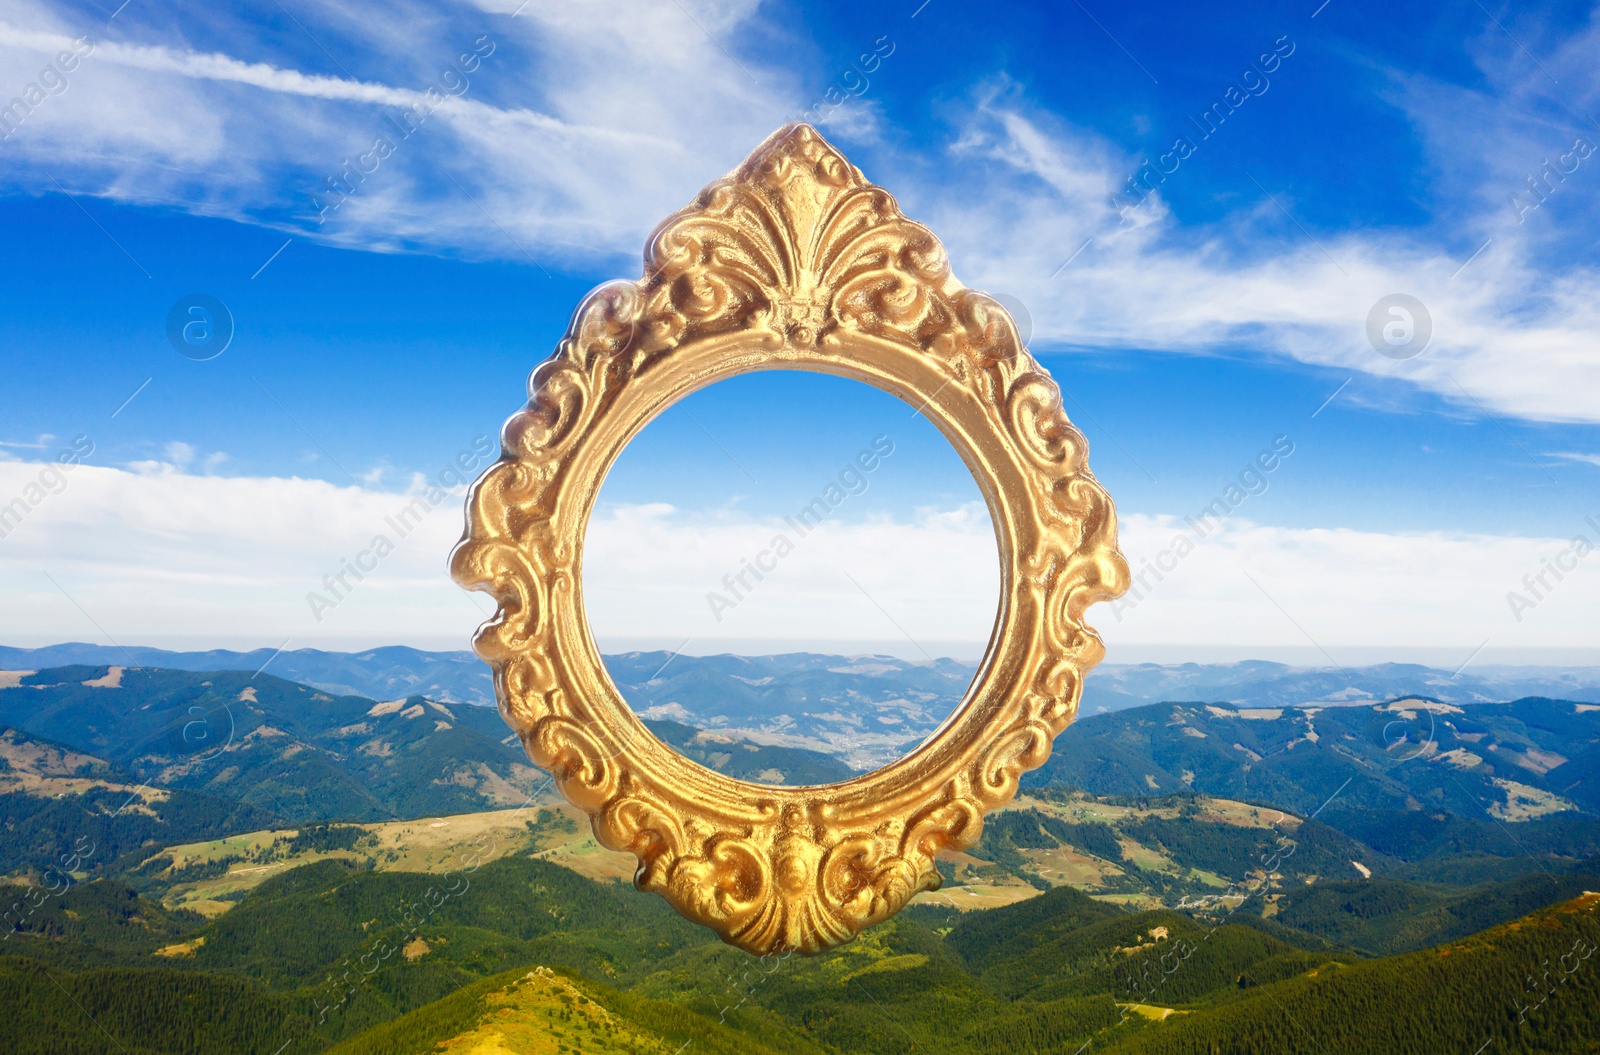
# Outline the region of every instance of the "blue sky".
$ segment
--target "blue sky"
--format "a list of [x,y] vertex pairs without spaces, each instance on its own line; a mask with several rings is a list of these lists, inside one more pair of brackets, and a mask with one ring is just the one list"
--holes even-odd
[[[0,99],[36,81],[65,41],[84,36],[81,58],[0,144],[0,348],[7,383],[0,391],[1,503],[27,485],[30,464],[84,433],[95,468],[0,544],[0,573],[32,609],[0,630],[18,644],[106,635],[187,644],[458,642],[478,617],[439,571],[460,522],[450,510],[383,583],[322,622],[307,622],[303,594],[368,532],[371,515],[514,411],[583,292],[612,277],[634,276],[649,229],[834,85],[861,91],[818,123],[825,135],[945,240],[959,278],[1023,306],[1034,352],[1055,375],[1124,519],[1130,559],[1160,550],[1169,520],[1200,510],[1275,436],[1291,437],[1296,452],[1236,517],[1238,531],[1118,619],[1095,617],[1114,644],[1398,649],[1593,649],[1577,625],[1600,614],[1596,567],[1583,564],[1519,621],[1504,596],[1600,512],[1600,314],[1595,295],[1600,161],[1574,145],[1600,142],[1595,9],[1581,5],[1246,4],[1215,12],[1181,5],[719,4],[628,5],[483,3],[45,4],[24,0],[0,15]],[[907,555],[982,565],[982,512],[952,544],[927,519],[977,502],[978,490],[933,428],[888,396],[836,379],[769,373],[714,386],[653,423],[617,464],[596,517],[621,532],[633,510],[672,506],[650,536],[664,567],[630,563],[625,538],[597,541],[589,560],[596,633],[615,642],[654,643],[689,625],[703,645],[832,639],[908,652],[982,640],[993,609],[992,572],[929,582]],[[867,493],[839,511],[840,550],[884,572],[874,591],[927,622],[908,635],[872,623],[872,606],[829,593],[822,556],[751,603],[740,627],[702,626],[715,569],[671,548],[712,525],[755,539],[880,433],[898,445]],[[362,154],[428,84],[465,85],[320,223],[313,198],[347,158]],[[170,306],[192,292],[220,298],[237,328],[225,354],[201,363],[176,354],[164,331]],[[1392,292],[1417,296],[1433,316],[1433,343],[1413,359],[1380,356],[1366,337],[1367,308]],[[1126,179],[1182,138],[1182,163],[1124,217]],[[228,535],[266,502],[296,526],[275,536]],[[903,557],[864,551],[873,523],[903,527]],[[1577,164],[1536,201],[1526,179],[1565,155]],[[1236,108],[1207,136],[1196,119],[1232,87]],[[214,528],[197,533],[187,501],[217,513]],[[1238,575],[1252,567],[1273,581],[1260,593]],[[231,609],[210,595],[222,589],[252,599]]]

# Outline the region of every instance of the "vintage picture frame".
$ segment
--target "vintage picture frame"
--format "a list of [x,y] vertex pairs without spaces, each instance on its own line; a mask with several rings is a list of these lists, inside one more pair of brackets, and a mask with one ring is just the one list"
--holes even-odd
[[[1041,764],[1077,709],[1084,676],[1105,652],[1083,613],[1128,589],[1129,571],[1117,547],[1114,503],[1086,466],[1086,441],[1065,415],[1057,386],[1023,345],[1013,321],[995,299],[956,282],[941,245],[807,124],[777,131],[736,169],[659,227],[649,242],[643,279],[605,285],[583,300],[563,341],[532,376],[530,402],[504,426],[502,456],[476,483],[468,501],[468,528],[451,561],[458,583],[493,595],[500,608],[475,636],[476,652],[493,666],[500,709],[536,763],[552,772],[565,799],[589,813],[599,843],[638,856],[637,887],[663,895],[678,911],[752,953],[823,951],[895,913],[918,891],[938,888],[935,854],[975,843],[985,813],[1013,799],[1022,773]],[[815,370],[857,379],[900,397],[940,428],[975,475],[994,523],[1001,563],[999,616],[979,672],[956,711],[914,751],[882,769],[834,785],[797,787],[746,784],[692,762],[654,738],[631,711],[604,668],[585,616],[582,592],[583,539],[596,494],[616,456],[649,421],[689,393],[741,372],[776,368]]]

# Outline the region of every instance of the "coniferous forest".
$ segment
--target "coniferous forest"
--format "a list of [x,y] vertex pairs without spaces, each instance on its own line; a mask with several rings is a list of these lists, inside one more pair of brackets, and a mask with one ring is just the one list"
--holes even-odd
[[[17,1055],[451,1052],[658,1053],[1273,1053],[1587,1052],[1600,1047],[1600,828],[1576,770],[1532,774],[1473,814],[1470,792],[1502,787],[1508,755],[1591,757],[1600,728],[1591,708],[1548,699],[1441,712],[1434,738],[1391,766],[1361,733],[1374,708],[1316,713],[1317,739],[1305,738],[1305,715],[1259,716],[1216,705],[1158,704],[1080,720],[1012,807],[990,816],[978,844],[939,863],[945,886],[847,946],[822,955],[754,958],[724,945],[626,882],[630,859],[595,846],[583,823],[500,736],[492,710],[413,697],[390,704],[249,675],[128,670],[110,687],[107,668],[57,668],[0,691],[0,800],[6,927],[0,958],[0,1047]],[[838,759],[704,737],[676,722],[651,727],[708,765],[805,778],[842,769]],[[182,724],[203,715],[219,729],[225,712],[231,738],[183,757]],[[1461,742],[1494,759],[1477,772],[1456,752]],[[1364,756],[1374,771],[1359,783],[1346,773]]]

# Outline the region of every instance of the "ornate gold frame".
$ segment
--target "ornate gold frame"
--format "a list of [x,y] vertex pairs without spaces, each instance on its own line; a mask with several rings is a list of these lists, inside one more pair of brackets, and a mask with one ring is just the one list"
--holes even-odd
[[[1041,764],[1076,711],[1083,677],[1105,650],[1082,616],[1088,605],[1126,591],[1130,573],[1116,546],[1114,504],[1086,467],[1086,442],[1065,416],[1056,384],[1023,347],[1012,320],[996,301],[955,281],[940,243],[806,124],[776,132],[738,168],[657,229],[647,248],[645,279],[605,284],[584,299],[557,350],[531,376],[529,404],[503,428],[503,455],[476,483],[468,501],[468,527],[451,560],[459,584],[493,594],[500,610],[475,636],[475,650],[493,666],[500,711],[569,802],[589,813],[599,843],[638,856],[637,888],[662,894],[679,912],[752,953],[826,950],[893,914],[916,892],[939,887],[934,854],[974,844],[985,813],[1012,799],[1022,773]],[[996,529],[1002,569],[999,617],[980,670],[958,709],[908,757],[875,772],[828,786],[785,787],[748,784],[699,766],[661,743],[644,728],[612,684],[592,639],[581,595],[581,549],[595,496],[619,451],[655,416],[694,390],[741,372],[780,367],[818,370],[866,381],[919,407],[953,444],[978,480]]]

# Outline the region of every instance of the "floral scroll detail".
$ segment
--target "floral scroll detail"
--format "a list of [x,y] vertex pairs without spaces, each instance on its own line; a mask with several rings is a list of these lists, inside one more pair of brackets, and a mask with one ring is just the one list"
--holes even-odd
[[[1104,652],[1082,615],[1089,604],[1117,596],[1129,586],[1110,499],[1086,467],[1086,444],[1063,412],[1058,388],[1026,351],[1010,317],[994,299],[957,283],[940,242],[805,124],[777,132],[732,174],[710,186],[651,236],[642,280],[609,283],[586,297],[558,349],[532,375],[530,404],[506,424],[503,457],[476,483],[468,504],[468,529],[451,562],[459,583],[494,595],[500,609],[475,637],[475,649],[494,668],[500,708],[536,763],[551,770],[564,797],[590,814],[600,843],[638,856],[637,887],[662,894],[682,913],[750,952],[816,951],[840,944],[939,884],[935,854],[975,843],[985,814],[1014,797],[1021,774],[1045,762],[1053,739],[1075,716],[1083,676]],[[743,351],[825,370],[858,354],[863,341],[893,345],[896,361],[914,363],[925,397],[959,399],[1007,453],[1006,472],[1020,482],[997,529],[1011,533],[1010,648],[988,659],[955,724],[968,739],[924,766],[928,779],[905,777],[907,760],[843,785],[807,789],[740,785],[675,756],[664,762],[638,721],[600,720],[605,711],[575,686],[614,687],[561,628],[577,621],[579,531],[556,527],[564,511],[593,497],[567,493],[587,438],[629,389],[668,375],[688,352],[736,335]]]

